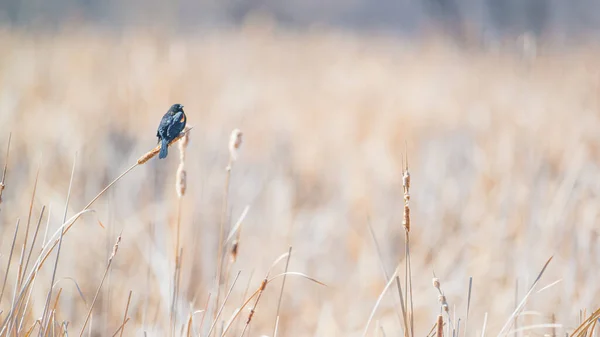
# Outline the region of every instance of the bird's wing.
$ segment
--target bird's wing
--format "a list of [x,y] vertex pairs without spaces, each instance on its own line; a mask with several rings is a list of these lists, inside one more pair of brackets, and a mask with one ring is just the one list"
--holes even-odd
[[167,130],[167,135],[170,137],[174,137],[178,135],[174,134],[173,134],[177,129],[173,130],[175,125],[178,125],[180,120],[181,120],[183,113],[183,111],[180,111],[178,112],[170,118],[170,119]]

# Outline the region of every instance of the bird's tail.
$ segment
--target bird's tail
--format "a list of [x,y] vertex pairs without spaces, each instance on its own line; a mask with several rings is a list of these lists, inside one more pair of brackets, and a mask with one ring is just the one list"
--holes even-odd
[[167,140],[163,138],[161,144],[161,146],[159,154],[159,159],[162,159],[167,157],[168,151],[168,142]]

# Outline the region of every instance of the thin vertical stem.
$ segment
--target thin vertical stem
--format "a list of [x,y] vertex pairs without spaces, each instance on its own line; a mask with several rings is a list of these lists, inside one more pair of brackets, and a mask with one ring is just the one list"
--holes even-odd
[[[64,235],[64,231],[61,229],[59,239],[55,262],[51,279],[50,288],[47,297],[45,306],[42,317],[42,322],[44,321],[46,312],[47,312],[48,308],[52,295],[52,291],[55,280],[57,270],[58,266],[61,249]],[[66,203],[62,222],[64,223],[66,220],[71,193],[73,181],[77,158],[77,154],[76,152],[73,164],[72,169],[68,190]]]

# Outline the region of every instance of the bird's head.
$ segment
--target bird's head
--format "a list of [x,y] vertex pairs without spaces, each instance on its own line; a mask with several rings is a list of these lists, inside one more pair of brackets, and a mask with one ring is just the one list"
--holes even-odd
[[184,106],[180,104],[173,104],[169,110],[169,112],[172,116],[173,115],[179,112],[183,112],[183,108]]

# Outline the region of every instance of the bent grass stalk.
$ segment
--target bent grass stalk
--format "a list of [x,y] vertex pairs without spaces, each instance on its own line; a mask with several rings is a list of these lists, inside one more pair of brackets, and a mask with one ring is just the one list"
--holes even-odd
[[400,265],[398,265],[395,270],[378,297],[363,330],[363,332],[362,336],[364,337],[367,335],[369,327],[382,300],[385,294],[390,287],[396,279],[399,272]]
[[519,304],[507,321],[498,334],[498,336],[503,336],[508,335],[508,331],[514,323],[514,319],[520,312],[524,307],[533,291],[543,275],[550,262],[552,261],[553,257],[550,257],[546,262],[531,286],[529,290]]
[[[317,280],[302,273],[294,272],[288,272],[286,273],[279,274],[269,279],[264,279],[258,289],[250,296],[244,301],[241,307],[236,310],[223,330],[221,337],[224,337],[232,326],[232,324],[243,310],[250,302],[252,299],[262,293],[268,284],[274,280],[285,275],[292,275],[299,276],[313,282],[323,286],[327,285]],[[256,305],[251,310],[248,319],[246,326],[247,326],[252,318]],[[287,254],[282,255],[282,258],[286,256]],[[242,336],[245,331],[246,327],[245,328],[242,333]]]

